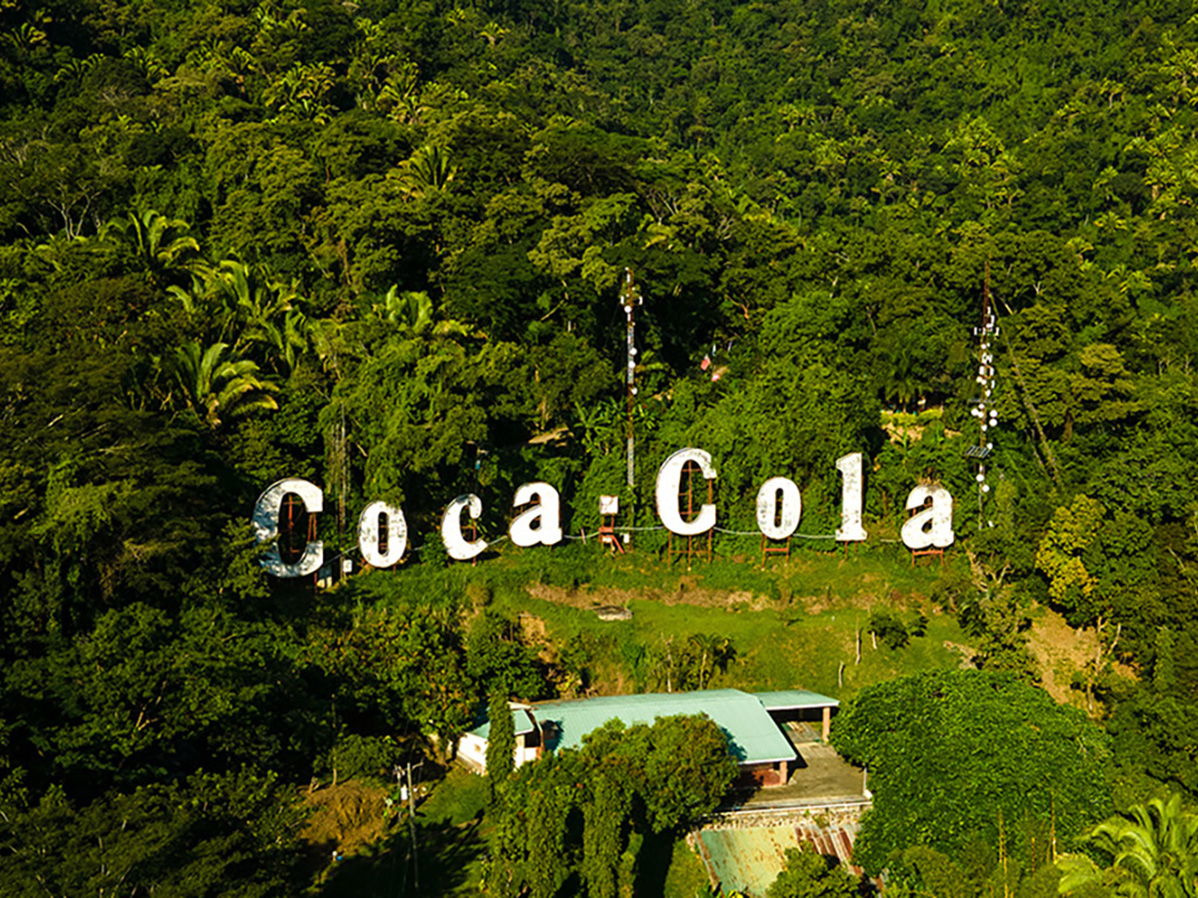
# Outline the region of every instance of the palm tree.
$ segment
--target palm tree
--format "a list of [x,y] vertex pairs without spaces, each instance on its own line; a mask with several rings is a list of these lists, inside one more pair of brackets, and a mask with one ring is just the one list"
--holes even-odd
[[420,148],[407,160],[401,164],[399,175],[409,194],[416,197],[425,197],[432,193],[446,189],[449,183],[454,179],[457,169],[451,162],[449,153],[445,148],[432,144]]
[[247,264],[234,259],[221,260],[211,279],[211,284],[224,303],[225,307],[235,312],[240,319],[251,326],[263,324],[272,321],[275,317],[292,309],[292,302],[299,298],[295,287],[270,279],[262,272]]
[[879,381],[880,391],[886,401],[893,401],[905,411],[923,391],[923,382],[918,370],[918,362],[909,343],[902,342],[897,344],[891,343],[882,347],[878,360]]
[[251,360],[227,358],[228,344],[216,343],[204,348],[196,341],[177,348],[166,366],[180,389],[184,401],[203,423],[215,431],[226,420],[246,415],[254,411],[278,409],[277,402],[271,394],[278,388],[258,377],[258,365]]
[[497,42],[503,37],[509,33],[508,30],[491,21],[478,32],[478,36],[484,38],[487,42],[489,48],[494,48]]
[[232,340],[234,349],[240,349],[249,340],[258,338],[261,332],[291,311],[300,298],[295,286],[276,281],[259,269],[235,259],[224,259],[214,268],[202,267],[193,276],[190,288],[170,287],[167,291],[180,301],[185,311],[194,319],[200,319],[209,338],[218,341]]
[[374,297],[369,315],[373,319],[385,321],[394,326],[403,336],[442,340],[450,340],[471,335],[470,327],[455,319],[437,320],[436,310],[432,300],[425,291],[400,291],[397,285],[392,285],[385,294]]
[[372,314],[380,319],[399,325],[404,330],[418,336],[427,332],[432,325],[434,314],[433,303],[427,293],[422,291],[399,291],[397,285],[392,285],[387,292],[372,307]]
[[1112,860],[1104,871],[1088,858],[1075,855],[1063,857],[1060,863],[1063,873],[1059,887],[1060,893],[1065,894],[1087,884],[1102,881],[1112,881],[1117,894],[1131,898],[1198,898],[1198,814],[1183,810],[1180,794],[1174,793],[1165,801],[1155,797],[1144,805],[1133,806],[1125,815],[1113,817],[1094,827],[1086,838],[1085,843]]
[[299,309],[290,309],[279,319],[263,322],[248,331],[248,340],[264,345],[267,355],[265,361],[278,373],[287,376],[294,370],[300,356],[310,348],[313,327],[308,318]]
[[199,254],[199,246],[196,240],[185,233],[190,227],[183,219],[170,219],[151,208],[138,214],[131,214],[125,219],[113,219],[105,227],[105,233],[113,233],[128,243],[138,259],[157,281],[170,270],[187,267],[186,259],[189,253]]
[[729,638],[715,634],[696,633],[689,636],[689,641],[699,654],[698,677],[698,689],[704,689],[717,669],[722,670],[726,669],[728,662],[735,654]]

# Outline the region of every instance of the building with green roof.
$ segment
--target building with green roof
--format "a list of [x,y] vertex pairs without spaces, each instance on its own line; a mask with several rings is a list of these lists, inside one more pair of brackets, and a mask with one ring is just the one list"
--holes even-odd
[[[584,736],[615,719],[626,725],[651,724],[660,717],[705,714],[722,729],[745,777],[764,785],[786,782],[789,768],[798,756],[775,714],[820,712],[823,718],[823,734],[825,739],[832,709],[838,707],[838,700],[800,689],[756,694],[733,689],[674,693],[658,693],[562,700],[511,706],[517,735],[516,766],[538,757],[544,751],[582,747]],[[459,756],[484,772],[489,723],[485,721],[468,732],[459,743]]]

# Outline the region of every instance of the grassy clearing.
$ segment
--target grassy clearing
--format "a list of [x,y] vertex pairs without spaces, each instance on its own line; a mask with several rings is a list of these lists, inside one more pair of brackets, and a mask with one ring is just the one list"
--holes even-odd
[[[527,621],[529,637],[541,641],[546,659],[552,661],[564,645],[582,646],[590,692],[613,694],[666,688],[658,658],[699,633],[731,638],[736,657],[706,685],[758,689],[805,687],[846,699],[863,685],[924,669],[958,665],[966,639],[952,617],[938,613],[930,598],[943,569],[939,564],[912,566],[904,549],[884,544],[825,552],[798,545],[791,558],[772,558],[762,567],[759,554],[735,559],[668,564],[657,554],[643,550],[612,558],[597,545],[575,543],[551,549],[511,550],[476,566],[458,564],[442,569],[418,566],[354,579],[343,591],[346,602],[407,607],[416,604],[475,609],[487,603]],[[910,626],[922,612],[928,619],[927,632],[896,651],[874,645],[866,629],[872,611],[892,612]],[[631,621],[603,622],[593,612],[597,606],[627,607],[634,613]],[[862,633],[860,660],[856,651],[858,632]],[[965,562],[948,558],[944,567]]]
[[[601,622],[593,611],[526,597],[505,603],[514,612],[532,615],[544,622],[549,642],[559,644],[582,638],[591,649],[598,691],[621,691],[618,686],[647,687],[656,682],[651,666],[671,640],[679,644],[696,634],[716,634],[730,639],[737,656],[711,679],[711,688],[731,687],[755,690],[806,688],[843,698],[851,697],[861,686],[925,669],[957,666],[962,656],[945,644],[961,645],[966,639],[954,619],[944,616],[931,616],[924,636],[912,638],[909,646],[891,650],[880,643],[875,647],[867,630],[869,609],[845,607],[795,618],[777,610],[734,609],[632,600],[627,603],[634,615],[630,621]],[[858,664],[856,648],[858,631],[861,639],[861,658]],[[917,615],[909,612],[906,617],[913,622]]]
[[452,767],[419,808],[419,816],[429,822],[459,826],[474,820],[485,808],[488,798],[487,779],[460,767]]
[[[615,693],[664,688],[654,665],[661,654],[701,633],[730,638],[737,654],[724,671],[716,674],[709,685],[753,689],[808,688],[845,698],[864,685],[924,669],[958,665],[966,638],[952,617],[938,613],[929,597],[942,570],[939,565],[912,567],[906,555],[885,547],[850,553],[799,551],[790,559],[772,559],[763,570],[759,564],[721,560],[693,564],[688,572],[680,561],[671,566],[646,553],[613,558],[597,554],[593,547],[572,546],[535,556],[531,551],[496,561],[486,575],[486,600],[511,614],[536,623],[535,631],[553,656],[553,647],[580,642],[589,654],[592,692]],[[867,630],[872,611],[888,611],[912,626],[922,612],[927,618],[927,632],[896,651],[874,644]],[[634,614],[630,621],[600,621],[593,609],[598,606],[628,607]],[[861,633],[861,657],[857,657],[857,633]],[[548,567],[545,557],[562,563]]]

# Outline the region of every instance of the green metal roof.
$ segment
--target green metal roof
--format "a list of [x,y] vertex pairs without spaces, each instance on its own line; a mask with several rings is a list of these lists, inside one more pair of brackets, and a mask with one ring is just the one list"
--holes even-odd
[[767,710],[785,710],[830,707],[838,707],[840,703],[836,699],[806,690],[783,690],[779,691],[759,692],[753,694]]
[[[527,708],[523,707],[511,708],[511,713],[515,735],[527,734],[535,730]],[[482,723],[472,728],[469,732],[484,739],[489,738],[490,721],[485,718]]]
[[756,696],[734,689],[725,689],[683,693],[616,696],[547,702],[534,705],[533,712],[545,735],[546,749],[581,748],[583,737],[613,719],[619,719],[627,726],[641,723],[650,724],[659,717],[704,713],[720,727],[728,738],[732,754],[742,764],[772,763],[796,758],[794,749]]

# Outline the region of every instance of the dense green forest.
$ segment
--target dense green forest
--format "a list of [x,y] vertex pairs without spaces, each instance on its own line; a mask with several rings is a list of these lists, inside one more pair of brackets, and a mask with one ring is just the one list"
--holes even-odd
[[[483,533],[501,537],[517,485],[538,478],[561,489],[568,532],[594,531],[600,493],[620,493],[626,526],[653,526],[652,475],[671,451],[699,445],[716,460],[721,526],[748,531],[760,482],[784,474],[803,487],[803,535],[829,535],[839,519],[838,456],[866,453],[866,526],[875,538],[894,538],[911,487],[940,481],[956,496],[956,546],[929,593],[972,637],[989,690],[954,682],[928,694],[924,681],[861,694],[861,709],[931,701],[929,714],[968,730],[971,714],[939,708],[944,693],[993,708],[992,737],[1043,699],[1025,642],[1031,608],[1052,608],[1098,647],[1077,685],[1097,726],[1043,709],[1057,746],[1035,744],[1043,782],[1081,750],[1061,833],[1078,889],[1109,890],[1123,832],[1111,821],[1083,844],[1074,838],[1117,810],[1181,821],[1198,791],[1198,306],[1193,290],[1198,232],[1198,21],[1190,3],[1053,0],[906,3],[696,0],[451,3],[447,0],[0,0],[0,894],[292,895],[311,885],[312,867],[295,842],[304,816],[294,796],[315,777],[376,773],[425,754],[438,761],[492,694],[531,699],[586,689],[586,645],[560,645],[548,661],[510,616],[485,606],[493,586],[447,562],[435,530],[446,501],[468,491],[484,499]],[[1060,808],[978,786],[971,807],[936,833],[894,794],[877,805],[870,867],[891,863],[895,889],[966,898],[993,887],[993,858],[1023,850],[1028,889],[1045,889],[1037,854],[995,820],[1042,835]],[[264,577],[248,519],[257,494],[280,477],[306,477],[326,490],[318,527],[328,558],[356,557],[356,514],[374,498],[405,508],[413,540],[401,574],[365,574],[330,590]],[[534,876],[558,833],[490,883],[496,894],[613,894],[615,880],[580,846],[582,878]],[[977,488],[978,335],[987,289],[999,320],[987,493]],[[617,300],[626,269],[637,282],[637,486],[624,486],[624,314]],[[643,732],[592,756],[558,760],[548,779],[624,760]],[[585,582],[597,552],[572,543],[531,564],[571,566]],[[886,737],[845,729],[846,752],[884,767]],[[660,533],[635,534],[633,553],[661,557]],[[1194,835],[1178,893],[1196,895]],[[593,800],[632,813],[600,777]],[[546,801],[524,773],[510,795]],[[625,826],[617,850],[642,837]]]

